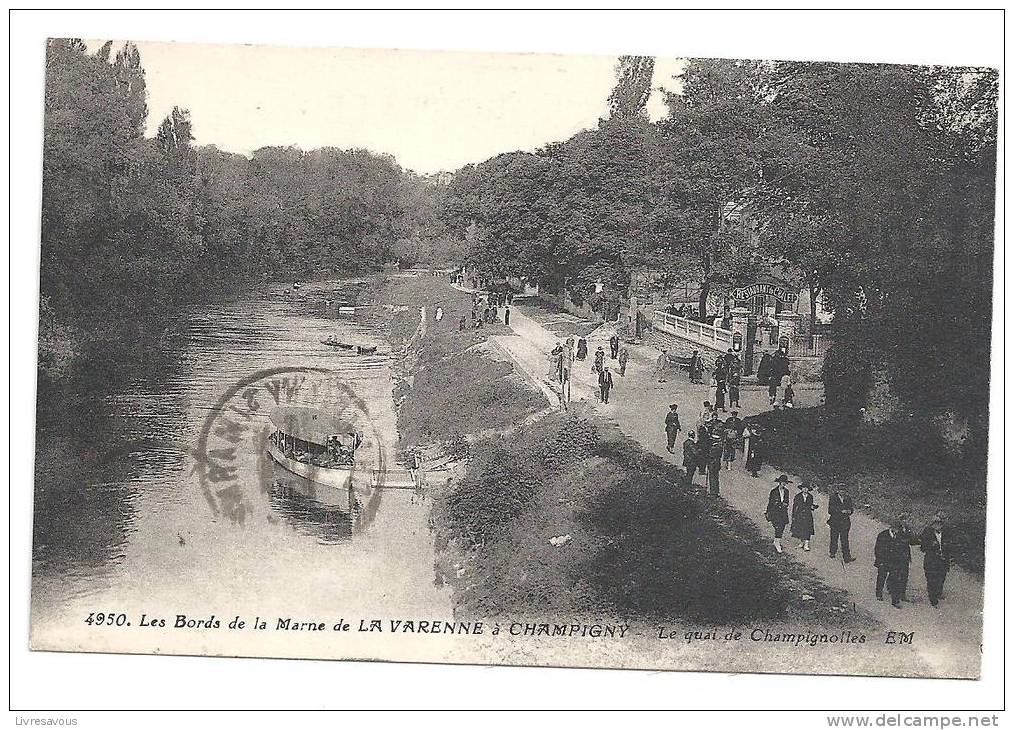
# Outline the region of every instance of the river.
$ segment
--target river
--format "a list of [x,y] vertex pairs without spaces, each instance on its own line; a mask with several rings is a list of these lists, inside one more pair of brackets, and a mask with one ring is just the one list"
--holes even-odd
[[[412,616],[451,621],[451,591],[435,585],[433,540],[428,525],[428,500],[411,490],[383,489],[351,514],[322,497],[315,500],[306,484],[289,480],[264,456],[263,443],[273,402],[311,405],[328,410],[355,409],[366,432],[365,452],[393,465],[397,435],[387,346],[387,315],[380,306],[339,317],[336,302],[370,299],[379,281],[309,283],[297,292],[282,283],[190,308],[181,314],[170,341],[170,356],[160,367],[127,374],[103,373],[100,386],[75,392],[75,406],[39,401],[41,427],[38,432],[32,590],[32,643],[35,648],[306,656],[385,656],[388,652],[341,636],[295,638],[253,628],[253,620],[284,618],[329,620]],[[327,336],[379,347],[377,355],[358,355],[325,346],[319,340]],[[178,615],[221,622],[220,631],[171,631]],[[125,614],[130,625],[111,629],[86,623],[90,613]],[[200,468],[208,453],[216,453],[218,472]],[[231,444],[223,439],[229,423],[243,425]],[[141,629],[142,615],[147,623],[164,619],[168,628]],[[246,628],[228,631],[227,624],[239,615]],[[413,647],[401,645],[398,656],[411,659]]]

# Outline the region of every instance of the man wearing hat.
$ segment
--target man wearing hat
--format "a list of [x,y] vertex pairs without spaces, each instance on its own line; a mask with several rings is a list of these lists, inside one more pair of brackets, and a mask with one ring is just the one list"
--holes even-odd
[[936,607],[942,595],[944,583],[951,559],[951,538],[949,530],[944,529],[945,514],[938,512],[929,526],[922,532],[920,540],[920,547],[924,555],[924,569],[926,577],[928,597],[932,606]]
[[830,528],[830,541],[829,554],[831,558],[836,558],[837,550],[840,541],[843,561],[848,564],[856,559],[851,555],[849,540],[849,533],[851,525],[851,516],[854,511],[854,505],[852,497],[840,486],[835,485],[828,503],[828,515],[827,523]]
[[787,485],[791,482],[786,475],[782,474],[775,480],[776,484],[774,488],[770,490],[765,516],[768,522],[772,524],[774,531],[774,547],[778,553],[783,553],[782,538],[785,528],[789,522],[789,511],[791,500]]
[[667,451],[674,454],[674,446],[678,435],[681,429],[680,419],[677,412],[678,406],[674,403],[669,406],[669,411],[666,416],[664,427],[667,439]]
[[878,570],[875,591],[878,600],[883,600],[883,591],[886,584],[893,607],[901,608],[901,601],[904,596],[907,583],[909,565],[911,557],[908,534],[904,527],[903,520],[900,516],[892,520],[890,527],[879,534],[876,541],[874,550],[875,566]]

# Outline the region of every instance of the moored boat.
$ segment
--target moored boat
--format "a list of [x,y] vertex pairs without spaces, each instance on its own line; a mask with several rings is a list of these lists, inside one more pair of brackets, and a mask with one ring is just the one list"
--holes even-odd
[[270,417],[274,430],[269,437],[267,447],[268,455],[283,469],[308,481],[348,494],[351,501],[356,496],[365,496],[372,490],[370,475],[356,479],[356,451],[362,443],[362,435],[352,423],[325,413],[315,408],[296,406],[283,406],[275,409]]

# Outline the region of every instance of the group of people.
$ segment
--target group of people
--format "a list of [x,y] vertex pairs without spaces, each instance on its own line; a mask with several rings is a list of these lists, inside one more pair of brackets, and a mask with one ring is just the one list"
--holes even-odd
[[[575,360],[586,360],[588,352],[587,339],[570,337],[563,341],[558,342],[550,352],[550,377],[560,384],[565,402],[569,399],[570,377]],[[599,401],[603,403],[609,403],[610,394],[614,386],[613,371],[606,363],[606,350],[599,345],[594,352],[590,371],[596,376]],[[618,334],[613,333],[609,340],[609,359],[617,361],[619,377],[624,377],[629,359],[629,350],[621,344]]]
[[[883,601],[885,587],[895,608],[901,608],[902,601],[908,601],[907,594],[912,545],[918,545],[924,555],[923,565],[930,605],[937,607],[943,595],[944,582],[951,563],[951,535],[945,527],[945,515],[940,511],[918,536],[908,528],[904,515],[895,518],[889,527],[878,534],[874,548],[874,565],[877,569],[875,597]],[[774,529],[774,547],[779,554],[783,552],[782,539],[786,525],[802,550],[809,551],[814,534],[814,514],[820,507],[814,500],[812,483],[804,481],[799,484],[797,494],[790,500],[788,485],[791,481],[783,473],[769,493],[765,516]],[[829,528],[829,557],[836,558],[840,546],[843,563],[855,562],[849,540],[854,501],[842,485],[833,486],[828,502],[826,523]]]
[[[723,469],[730,470],[738,455],[742,455],[745,469],[756,478],[763,463],[764,441],[759,427],[739,417],[739,412],[734,410],[723,422],[710,402],[705,402],[694,428],[688,430],[683,446],[683,462],[686,485],[690,487],[697,472],[706,476],[710,495],[718,495],[720,490],[720,476]],[[669,453],[674,453],[676,441],[681,430],[677,404],[671,404],[665,419],[666,448]]]
[[[711,386],[714,390],[715,410],[725,412],[727,408],[727,400],[729,409],[740,407],[740,386],[743,368],[742,363],[738,355],[730,348],[725,355],[718,356],[712,373]],[[699,356],[696,350],[694,354]]]
[[[512,298],[510,294],[505,295],[492,292],[481,298],[477,293],[473,293],[473,303],[471,313],[471,324],[474,329],[481,328],[485,325],[499,322],[501,318],[500,308],[503,307],[502,320],[505,326],[510,326],[511,310],[507,300]],[[463,314],[459,321],[459,330],[465,330],[469,326],[466,318]]]
[[774,354],[764,352],[758,364],[757,377],[759,383],[768,385],[769,404],[775,408],[782,407],[793,408],[793,391],[790,373],[790,365],[788,355],[784,347],[780,347]]

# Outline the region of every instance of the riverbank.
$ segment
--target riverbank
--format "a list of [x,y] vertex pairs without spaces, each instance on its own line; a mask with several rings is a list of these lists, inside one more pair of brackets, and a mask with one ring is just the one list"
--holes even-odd
[[[391,277],[386,280],[379,301],[392,309],[390,328],[392,352],[402,352],[401,361],[394,364],[399,381],[395,389],[395,399],[398,409],[399,446],[403,449],[442,443],[460,443],[467,435],[489,430],[503,430],[547,406],[545,398],[529,386],[511,363],[496,355],[488,343],[488,337],[510,331],[500,323],[488,324],[478,330],[471,327],[472,297],[450,287],[443,278],[424,277]],[[425,334],[420,327],[420,307],[426,308]],[[435,320],[436,307],[441,307],[443,314],[441,321]],[[458,327],[462,316],[468,325],[464,331]]]
[[[433,517],[442,576],[454,587],[458,613],[475,618],[502,616],[584,618],[606,615],[727,624],[805,616],[810,624],[835,626],[847,611],[841,592],[828,589],[799,565],[780,565],[767,540],[722,501],[709,498],[695,488],[685,488],[670,466],[610,425],[600,423],[589,408],[550,413],[522,426],[521,421],[547,403],[484,343],[491,334],[498,342],[515,333],[501,324],[459,333],[456,319],[471,312],[471,297],[440,280],[420,278],[389,281],[384,298],[389,305],[406,308],[393,314],[392,346],[411,344],[405,354],[406,381],[399,391],[399,431],[406,447],[467,439],[467,466],[449,486],[434,494]],[[419,306],[443,306],[445,327],[429,319],[424,337],[418,337]],[[509,437],[494,432],[510,429]]]

